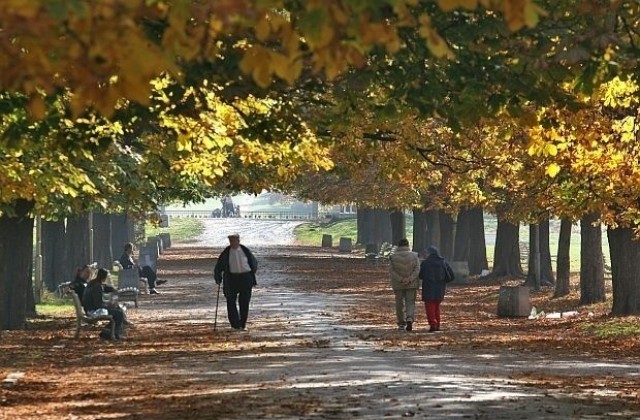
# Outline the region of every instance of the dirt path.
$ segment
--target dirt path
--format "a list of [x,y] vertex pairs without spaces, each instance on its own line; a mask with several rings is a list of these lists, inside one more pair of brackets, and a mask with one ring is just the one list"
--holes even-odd
[[[593,358],[552,356],[548,354],[483,348],[465,341],[448,344],[451,336],[462,333],[453,326],[439,334],[427,334],[423,325],[413,334],[394,330],[393,323],[373,322],[365,311],[381,312],[391,321],[391,305],[371,306],[360,286],[375,278],[381,286],[379,294],[388,293],[384,285],[385,269],[368,266],[361,258],[338,255],[320,248],[290,247],[292,224],[274,222],[266,229],[232,220],[209,220],[206,232],[198,243],[175,245],[160,258],[160,275],[170,280],[159,296],[144,296],[139,309],[129,311],[137,326],[122,343],[100,343],[87,332],[80,343],[57,336],[32,347],[32,351],[40,349],[38,363],[14,362],[12,368],[28,371],[23,382],[5,393],[0,401],[0,418],[147,419],[279,418],[366,419],[394,418],[559,419],[639,418],[640,406],[637,394],[625,397],[619,387],[612,391],[608,384],[629,384],[631,390],[640,378],[640,367],[637,363],[605,362]],[[240,231],[243,243],[252,247],[260,259],[259,286],[254,290],[248,333],[229,329],[222,296],[214,333],[216,288],[211,275],[214,258],[226,243],[226,234]]]

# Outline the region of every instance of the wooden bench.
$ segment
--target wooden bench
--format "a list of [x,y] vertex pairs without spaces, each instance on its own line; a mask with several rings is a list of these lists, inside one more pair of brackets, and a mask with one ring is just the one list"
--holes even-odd
[[118,301],[122,302],[125,301],[134,302],[135,308],[138,308],[138,298],[140,294],[140,289],[142,288],[148,291],[148,284],[147,279],[139,276],[138,268],[133,268],[131,269],[122,270],[118,272]]
[[81,327],[85,325],[93,325],[98,323],[101,321],[106,321],[110,322],[110,337],[113,341],[115,338],[115,324],[111,315],[102,315],[92,316],[85,313],[78,296],[73,290],[68,288],[65,293],[72,297],[76,315],[76,329],[74,337],[75,339],[79,339]]

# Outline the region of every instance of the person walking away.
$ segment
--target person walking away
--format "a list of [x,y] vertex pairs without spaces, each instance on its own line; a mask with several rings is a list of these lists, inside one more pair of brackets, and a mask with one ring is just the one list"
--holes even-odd
[[246,330],[249,308],[252,292],[252,288],[257,285],[256,278],[256,273],[258,266],[257,260],[252,252],[245,246],[240,244],[240,238],[239,234],[233,234],[228,236],[230,245],[225,248],[219,256],[214,269],[214,277],[215,281],[218,285],[222,283],[223,287],[223,291],[227,304],[227,311],[229,322],[232,328],[240,330]]
[[156,289],[156,285],[166,284],[167,280],[163,280],[157,279],[157,275],[153,268],[147,265],[141,267],[141,266],[134,261],[133,256],[133,243],[126,243],[124,247],[123,253],[119,260],[119,262],[123,269],[130,269],[134,268],[138,270],[139,276],[147,279],[149,290],[149,294],[160,294]]
[[395,302],[397,325],[400,330],[412,331],[415,318],[415,303],[419,281],[420,261],[417,253],[411,251],[409,247],[409,243],[407,239],[402,239],[398,242],[398,246],[394,253],[390,255],[390,265],[389,269],[391,284],[395,297]]
[[[87,314],[91,314],[101,310],[106,310],[113,318],[113,322],[115,322],[115,338],[119,339],[123,338],[123,326],[125,318],[124,311],[119,307],[107,305],[104,301],[103,288],[103,284],[106,280],[109,274],[107,270],[100,267],[95,278],[89,281],[84,291],[82,299],[82,306]],[[101,334],[102,339],[107,337]]]
[[435,332],[440,330],[441,323],[440,310],[440,305],[444,298],[446,290],[446,284],[454,280],[454,274],[452,269],[446,261],[440,254],[439,250],[434,245],[427,248],[427,258],[421,263],[419,277],[422,281],[422,299],[425,303],[425,308],[428,321],[430,327],[429,332]]

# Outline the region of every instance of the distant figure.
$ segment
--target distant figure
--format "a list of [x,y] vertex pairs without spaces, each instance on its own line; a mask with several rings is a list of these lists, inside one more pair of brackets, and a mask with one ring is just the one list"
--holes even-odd
[[248,317],[249,306],[252,293],[252,289],[256,284],[256,273],[258,266],[257,260],[251,251],[245,246],[240,244],[240,238],[238,234],[233,234],[228,236],[230,245],[223,250],[218,259],[214,269],[214,279],[217,284],[223,283],[223,292],[227,302],[228,319],[232,328],[240,330],[246,330],[246,325]]
[[228,196],[224,196],[221,200],[222,206],[222,211],[221,216],[224,217],[233,217],[235,214],[235,207],[232,200],[231,196],[227,195]]
[[419,281],[418,275],[420,271],[420,261],[417,253],[411,251],[409,247],[409,243],[407,239],[402,239],[398,242],[398,246],[394,253],[390,255],[390,265],[389,269],[392,288],[395,296],[395,301],[397,325],[400,330],[412,331],[415,318],[415,303]]
[[435,332],[440,330],[441,321],[440,314],[440,305],[445,296],[446,288],[446,284],[454,280],[454,273],[450,266],[440,254],[438,249],[434,246],[430,246],[427,250],[427,257],[421,264],[419,278],[422,279],[422,299],[425,303],[425,308],[428,321],[430,327],[429,332]]
[[119,262],[124,270],[134,268],[138,270],[140,277],[143,277],[147,279],[150,294],[160,294],[156,289],[156,285],[160,285],[166,283],[166,280],[158,280],[156,272],[154,271],[152,267],[146,265],[141,267],[133,259],[133,243],[126,243],[124,247],[123,253],[119,260]]

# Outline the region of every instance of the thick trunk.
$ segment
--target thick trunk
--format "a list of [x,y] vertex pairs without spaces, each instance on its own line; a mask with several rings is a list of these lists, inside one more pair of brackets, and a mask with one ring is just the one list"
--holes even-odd
[[413,251],[416,252],[421,253],[427,248],[426,235],[427,226],[426,213],[421,209],[413,209]]
[[620,316],[635,315],[640,315],[640,242],[634,239],[634,230],[630,228],[619,228],[613,229],[609,228],[607,233],[610,248],[611,260],[613,300],[612,314]]
[[427,247],[432,245],[440,248],[440,231],[439,210],[428,210],[426,213],[427,230],[426,233],[426,245]]
[[557,281],[555,287],[554,297],[561,297],[569,294],[570,280],[570,248],[572,224],[570,220],[566,219],[562,219],[561,222],[558,243],[557,266]]
[[67,218],[66,238],[68,267],[67,268],[67,278],[74,279],[76,268],[94,262],[90,261],[89,242],[89,226],[88,217],[82,216],[83,217]]
[[94,255],[94,261],[97,261],[99,267],[103,267],[109,270],[111,269],[114,259],[111,238],[111,217],[108,215],[97,213],[93,213],[93,233]]
[[15,216],[4,215],[0,217],[0,271],[0,329],[7,330],[23,329],[26,325],[27,313],[31,311],[29,301],[33,302],[30,274],[30,268],[33,258],[33,237],[34,219],[28,215],[33,206],[32,202],[20,200],[14,204]]
[[602,248],[602,234],[600,224],[596,223],[599,218],[599,214],[593,213],[581,218],[581,241],[580,264],[580,304],[584,305],[599,302],[606,301],[604,277],[604,266]]
[[440,248],[442,256],[449,260],[453,260],[453,253],[455,229],[455,223],[451,215],[441,210],[439,218],[440,222]]
[[70,280],[67,276],[68,265],[66,262],[65,230],[64,221],[59,221],[53,222],[43,221],[42,226],[42,244],[43,266],[43,278],[45,286],[51,291],[56,290],[57,286],[62,283]]
[[529,247],[530,251],[528,261],[527,284],[537,287],[541,285],[548,286],[555,284],[551,259],[551,255],[549,241],[549,221],[546,220],[537,225],[531,225],[529,229],[537,231],[538,244],[537,245],[539,256],[540,285],[535,285],[535,255],[534,250],[536,246],[534,242],[536,238],[536,234],[530,233],[530,242]]
[[488,269],[484,220],[483,209],[480,207],[476,207],[469,210],[469,254],[468,261],[470,274],[475,275],[479,275],[483,270]]
[[389,216],[390,218],[391,234],[391,243],[396,244],[402,239],[406,238],[406,222],[405,218],[404,211],[400,210],[396,210],[391,212]]
[[358,209],[356,216],[356,223],[357,235],[356,243],[361,244],[367,244],[366,229],[367,224],[366,221],[367,209],[363,207]]
[[376,227],[376,232],[379,242],[392,242],[392,231],[390,217],[390,213],[388,210],[380,209],[375,209]]
[[469,261],[470,237],[470,218],[471,214],[469,209],[463,209],[458,212],[456,222],[454,246],[453,259],[455,261]]
[[111,238],[112,250],[114,258],[118,258],[121,254],[126,243],[135,241],[132,233],[133,225],[132,220],[123,214],[121,215],[111,215]]
[[363,216],[362,225],[362,244],[379,244],[391,241],[391,225],[388,211],[377,209],[362,209]]
[[519,238],[519,225],[502,220],[498,217],[498,222],[494,255],[494,264],[492,272],[492,276],[503,277],[509,277],[522,278],[524,275],[521,265],[520,259]]

